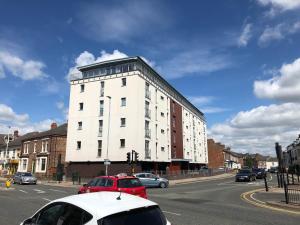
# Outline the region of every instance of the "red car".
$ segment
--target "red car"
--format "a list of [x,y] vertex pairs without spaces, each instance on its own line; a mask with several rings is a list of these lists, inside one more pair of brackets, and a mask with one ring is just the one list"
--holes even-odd
[[109,191],[116,192],[123,192],[134,195],[142,197],[147,199],[147,196],[146,189],[142,184],[138,178],[129,176],[125,176],[121,177],[117,176],[100,176],[93,179],[88,183],[79,188],[78,194],[80,194],[92,192]]

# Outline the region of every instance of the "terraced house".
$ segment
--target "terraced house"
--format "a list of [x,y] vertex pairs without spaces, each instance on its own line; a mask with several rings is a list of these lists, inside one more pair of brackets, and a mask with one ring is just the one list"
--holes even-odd
[[50,130],[42,132],[37,132],[22,140],[20,160],[18,171],[21,172],[30,172],[34,173],[36,177],[43,178],[48,178],[52,179],[59,172],[64,172],[65,163],[64,165],[66,148],[67,130],[67,123],[57,127],[57,123],[52,123]]
[[80,172],[82,176],[93,176],[104,170],[104,161],[108,160],[112,163],[109,167],[110,174],[124,172],[128,166],[126,162],[126,153],[135,150],[139,155],[139,161],[138,170],[182,170],[198,168],[208,163],[206,123],[203,113],[191,103],[140,57],[130,57],[122,59],[112,60],[79,67],[82,77],[71,81],[66,160],[69,162],[68,173]]

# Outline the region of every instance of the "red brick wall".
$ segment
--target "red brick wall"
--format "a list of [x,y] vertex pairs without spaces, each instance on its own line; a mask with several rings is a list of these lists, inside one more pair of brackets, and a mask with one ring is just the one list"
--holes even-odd
[[[182,122],[182,108],[178,103],[171,99],[170,102],[170,117],[171,133],[170,131],[171,139],[171,158],[174,159],[183,159],[184,156],[183,151],[183,141]],[[175,124],[174,125],[173,120],[175,120]]]
[[224,156],[223,151],[225,146],[219,143],[215,143],[213,139],[209,139],[207,140],[208,144],[208,167],[211,168],[215,168],[224,167]]

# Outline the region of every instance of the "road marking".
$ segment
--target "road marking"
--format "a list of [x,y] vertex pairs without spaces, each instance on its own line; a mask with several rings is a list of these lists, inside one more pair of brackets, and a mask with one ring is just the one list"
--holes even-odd
[[53,201],[51,200],[46,198],[42,198],[43,200],[51,202],[49,201]]
[[[258,207],[266,208],[272,210],[281,212],[285,213],[289,213],[293,214],[300,215],[300,213],[295,211],[287,210],[289,209],[284,209],[277,207],[267,205],[266,202],[263,202],[258,200],[254,198],[252,194],[254,194],[256,192],[264,190],[265,189],[257,189],[243,193],[240,195],[241,199],[245,201]],[[248,198],[247,197],[248,194],[249,196],[252,200],[251,200]],[[252,195],[252,199],[251,197]]]
[[234,181],[227,181],[229,182],[224,182],[217,184],[220,185],[224,185],[234,183]]
[[65,191],[63,191],[55,189],[48,189],[48,190],[56,192],[64,193],[68,193]]
[[39,194],[45,193],[45,191],[37,189],[32,189],[35,191]]
[[19,190],[19,191],[25,193],[29,193],[23,190]]
[[181,214],[167,211],[162,211],[162,212],[174,215],[179,216],[181,216]]

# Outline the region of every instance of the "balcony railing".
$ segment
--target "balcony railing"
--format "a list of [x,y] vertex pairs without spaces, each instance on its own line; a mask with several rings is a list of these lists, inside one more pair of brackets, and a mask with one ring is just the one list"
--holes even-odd
[[149,90],[145,89],[145,97],[150,100],[151,100],[151,92]]
[[147,138],[151,138],[151,130],[149,129],[145,129],[145,137]]
[[149,148],[147,149],[145,149],[145,159],[151,159],[151,152]]
[[151,117],[151,110],[146,108],[145,109],[145,117],[150,119]]
[[102,137],[103,131],[102,129],[99,129],[98,133],[98,137]]

